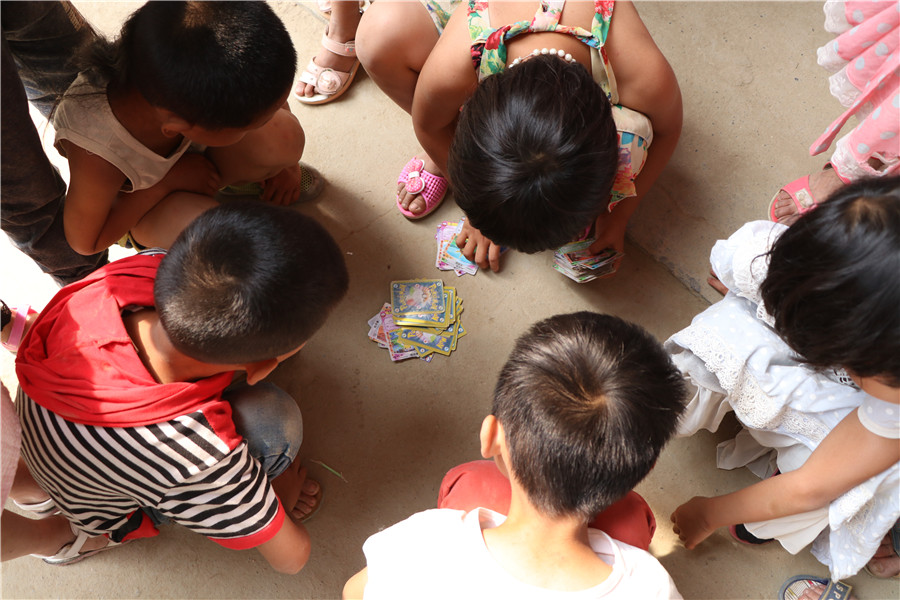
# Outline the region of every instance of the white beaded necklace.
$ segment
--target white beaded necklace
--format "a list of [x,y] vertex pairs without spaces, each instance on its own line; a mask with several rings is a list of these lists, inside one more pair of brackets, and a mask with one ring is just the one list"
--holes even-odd
[[558,50],[554,48],[549,49],[545,47],[541,49],[535,49],[529,54],[522,57],[517,57],[507,66],[511,68],[535,56],[542,55],[555,55],[567,62],[572,63],[576,62],[572,55],[566,52],[562,49]]

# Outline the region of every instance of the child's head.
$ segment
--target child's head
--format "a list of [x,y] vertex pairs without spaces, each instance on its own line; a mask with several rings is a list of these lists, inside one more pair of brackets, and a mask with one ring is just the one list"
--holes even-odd
[[213,364],[244,364],[278,357],[296,350],[312,336],[347,290],[348,276],[341,251],[328,233],[312,219],[291,209],[256,203],[233,202],[205,211],[180,234],[159,267],[154,292],[156,307],[163,327],[175,348],[194,359]]
[[790,227],[772,246],[767,277],[761,287],[763,302],[775,319],[775,329],[804,362],[816,368],[842,367],[860,377],[884,377],[892,386],[900,386],[900,176],[860,181],[841,189]]
[[251,1],[207,2],[149,1],[130,16],[123,26],[120,37],[113,45],[101,43],[95,48],[94,66],[102,66],[114,82],[128,89],[136,89],[151,105],[168,110],[189,123],[210,130],[248,127],[283,100],[291,87],[296,67],[296,55],[290,38],[282,22],[265,2]]
[[532,504],[543,513],[554,516],[577,515],[587,520],[623,496],[649,473],[666,441],[673,435],[686,392],[682,376],[658,342],[642,328],[612,316],[583,312],[555,316],[538,323],[520,338],[502,370],[495,391],[492,413],[505,433],[511,475],[524,490]]
[[495,243],[525,252],[535,252],[560,246],[572,240],[606,209],[618,165],[617,135],[609,101],[603,91],[583,66],[547,56],[537,56],[484,80],[462,108],[448,159],[448,169],[457,202],[474,226]]

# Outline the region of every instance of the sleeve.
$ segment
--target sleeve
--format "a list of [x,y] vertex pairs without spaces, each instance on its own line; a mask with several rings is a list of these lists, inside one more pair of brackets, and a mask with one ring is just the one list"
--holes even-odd
[[862,425],[868,430],[877,436],[889,439],[900,439],[900,406],[871,396],[866,395],[858,410],[858,417]]
[[186,480],[166,494],[158,506],[159,510],[176,522],[205,536],[227,548],[234,549],[244,549],[253,548],[270,540],[282,527],[286,514],[259,463],[250,455],[245,441],[213,466]]
[[765,255],[787,227],[777,223],[766,221],[753,221],[743,226],[726,240],[718,240],[711,251],[710,260],[712,268],[718,279],[732,292],[738,296],[749,300],[757,305],[757,318],[771,325],[773,320],[763,305],[760,293],[760,287],[767,274],[768,259]]

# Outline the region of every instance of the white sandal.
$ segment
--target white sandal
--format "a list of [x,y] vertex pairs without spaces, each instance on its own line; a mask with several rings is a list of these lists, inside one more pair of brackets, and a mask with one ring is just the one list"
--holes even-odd
[[[361,65],[357,59],[350,71],[344,72],[317,65],[313,57],[299,78],[300,82],[314,86],[316,94],[310,97],[298,92],[298,86],[294,87],[293,95],[301,103],[310,105],[323,104],[334,100],[341,96],[349,87]],[[345,43],[336,42],[327,37],[327,29],[321,42],[323,48],[332,53],[340,56],[356,58],[355,40],[351,40]]]
[[97,549],[83,552],[81,551],[85,543],[90,539],[97,536],[92,536],[86,532],[75,528],[74,524],[70,524],[70,528],[75,536],[75,540],[62,546],[58,552],[51,556],[47,556],[36,554],[31,555],[40,558],[50,565],[64,566],[76,563],[86,558],[115,547],[120,546],[127,542],[116,543],[111,540],[107,540],[107,545]]

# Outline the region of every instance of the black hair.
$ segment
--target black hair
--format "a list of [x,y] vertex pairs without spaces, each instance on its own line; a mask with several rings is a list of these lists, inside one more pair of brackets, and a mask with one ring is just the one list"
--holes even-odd
[[289,35],[282,22],[264,1],[172,1],[150,0],[128,18],[114,43],[99,37],[82,60],[82,66],[127,89],[137,89],[150,104],[170,111],[190,123],[211,130],[246,127],[274,106],[291,87],[296,67],[296,54]]
[[322,325],[333,307],[345,295],[348,285],[348,276],[341,251],[330,235],[314,220],[291,209],[251,202],[230,202],[204,212],[180,234],[160,264],[154,290],[155,303],[163,327],[176,349],[197,360],[218,364],[240,364],[273,358],[293,351],[310,338]]
[[448,172],[456,200],[474,226],[495,243],[530,253],[560,246],[575,239],[607,206],[618,166],[618,148],[616,127],[607,96],[582,65],[547,56],[538,56],[487,78],[478,86],[461,111],[448,158]]
[[686,387],[682,376],[658,342],[642,328],[613,316],[582,312],[551,317],[536,324],[519,339],[502,370],[495,391],[492,412],[504,429],[509,452],[510,470],[537,509],[551,516],[578,515],[587,520],[622,497],[646,476],[674,431],[684,405]]
[[841,189],[795,222],[773,245],[769,253],[768,273],[761,287],[762,301],[775,319],[775,330],[799,356],[799,360],[817,369],[842,367],[861,377],[884,376],[892,386],[900,386],[900,176],[861,180]]

